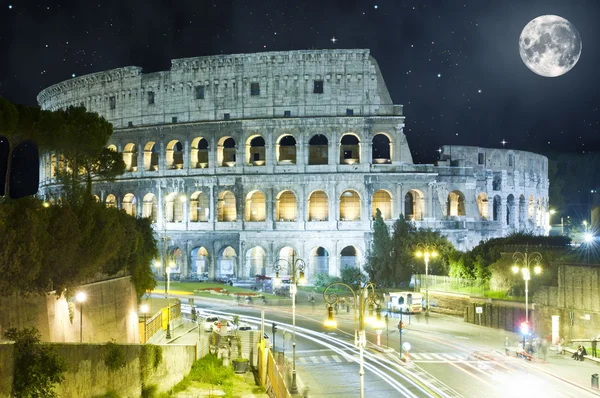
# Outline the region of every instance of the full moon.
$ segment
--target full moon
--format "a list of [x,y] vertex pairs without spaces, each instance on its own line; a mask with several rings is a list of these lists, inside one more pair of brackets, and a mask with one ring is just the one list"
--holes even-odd
[[534,19],[525,26],[519,38],[519,50],[521,58],[527,67],[538,75],[546,77],[556,77],[565,74],[573,68],[580,58],[582,47],[582,43],[578,30],[567,20],[557,15],[544,15]]

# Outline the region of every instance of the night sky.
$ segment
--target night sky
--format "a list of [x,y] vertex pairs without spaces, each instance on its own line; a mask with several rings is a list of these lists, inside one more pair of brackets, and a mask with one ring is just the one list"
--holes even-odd
[[[207,55],[309,49],[368,48],[379,63],[394,103],[404,105],[407,136],[415,161],[432,163],[436,158],[439,146],[445,144],[477,145],[510,148],[548,152],[553,151],[588,152],[600,149],[600,93],[596,81],[599,71],[600,1],[596,0],[463,0],[389,0],[369,1],[347,0],[173,1],[141,0],[97,1],[8,1],[0,0],[0,94],[13,102],[35,105],[38,92],[48,86],[73,77],[129,65],[142,66],[146,72],[169,70],[171,59]],[[568,20],[579,30],[583,44],[582,56],[573,70],[558,78],[546,78],[536,75],[526,67],[519,56],[518,41],[522,29],[532,19],[543,14],[556,14]]]

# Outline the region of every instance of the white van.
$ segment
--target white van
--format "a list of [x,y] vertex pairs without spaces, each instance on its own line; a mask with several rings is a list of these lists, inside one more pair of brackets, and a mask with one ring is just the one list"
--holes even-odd
[[423,308],[423,298],[421,293],[413,292],[389,292],[389,298],[387,304],[388,311],[395,312],[400,312],[410,314],[422,312]]

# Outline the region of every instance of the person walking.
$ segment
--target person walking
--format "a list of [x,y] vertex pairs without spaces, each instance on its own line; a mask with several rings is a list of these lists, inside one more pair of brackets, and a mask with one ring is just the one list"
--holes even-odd
[[510,344],[508,336],[507,338],[506,336],[504,344],[505,350],[505,355],[508,356],[509,356],[509,350]]
[[546,339],[544,338],[541,343],[540,350],[542,357],[543,361],[546,362],[547,360],[548,343]]
[[596,352],[597,346],[597,342],[596,338],[592,337],[591,340],[592,357],[596,358],[597,357]]

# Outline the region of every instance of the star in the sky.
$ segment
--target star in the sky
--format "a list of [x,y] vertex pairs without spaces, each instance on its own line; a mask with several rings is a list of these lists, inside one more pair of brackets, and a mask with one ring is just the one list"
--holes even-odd
[[333,37],[329,40],[334,44],[339,40],[334,37]]
[[8,9],[12,9],[13,7],[10,3],[8,6]]
[[441,74],[439,72],[437,75],[438,78],[441,78]]
[[503,146],[503,147],[508,143],[504,138],[501,142],[501,143]]

